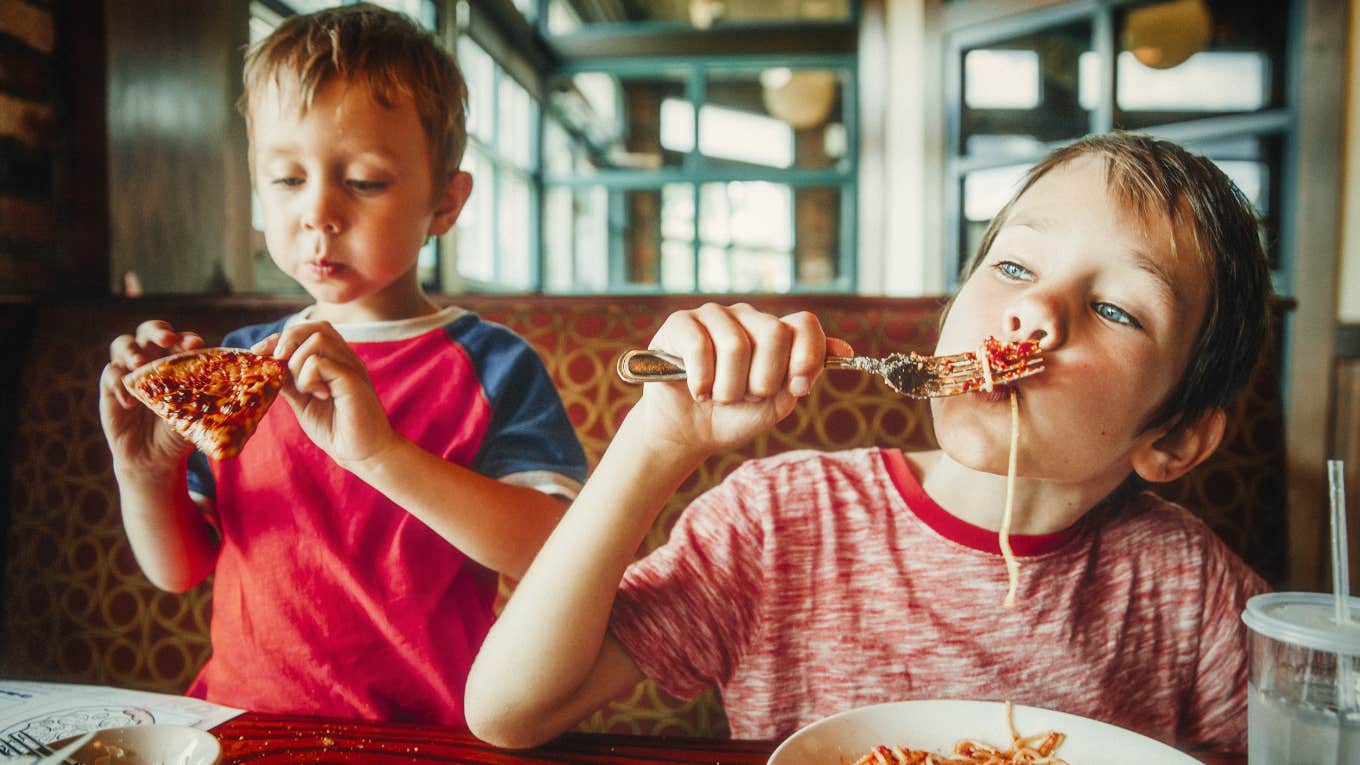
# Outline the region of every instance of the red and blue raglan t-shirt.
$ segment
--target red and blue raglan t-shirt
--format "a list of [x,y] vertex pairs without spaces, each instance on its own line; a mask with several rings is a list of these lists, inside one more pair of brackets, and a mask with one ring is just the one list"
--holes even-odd
[[[472,561],[416,518],[331,460],[302,431],[289,405],[272,406],[239,457],[218,462],[195,453],[190,470],[190,491],[212,499],[223,542],[213,578],[212,654],[188,694],[251,710],[331,715],[349,718],[418,721],[464,727],[463,692],[469,667],[492,622],[497,574]],[[571,499],[586,476],[586,459],[548,372],[533,349],[514,332],[455,307],[412,320],[336,326],[366,366],[394,429],[428,451],[487,476]],[[223,345],[243,348],[305,317],[306,312],[275,323],[250,327],[228,334]]]

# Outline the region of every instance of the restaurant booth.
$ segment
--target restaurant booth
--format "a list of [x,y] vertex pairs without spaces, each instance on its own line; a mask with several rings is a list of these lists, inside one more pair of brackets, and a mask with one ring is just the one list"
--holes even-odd
[[[4,416],[13,424],[8,493],[9,521],[4,538],[5,603],[0,636],[0,675],[181,693],[208,654],[209,586],[203,585],[182,595],[157,590],[139,572],[122,529],[109,455],[98,421],[97,382],[112,334],[154,317],[200,332],[211,344],[235,326],[275,319],[303,305],[294,299],[194,298],[51,300],[3,304],[3,326],[12,327]],[[625,300],[585,297],[462,296],[442,298],[516,330],[537,350],[551,374],[593,468],[639,390],[619,380],[613,365],[622,351],[645,347],[666,314],[706,298],[689,296],[636,297]],[[1231,410],[1225,442],[1205,464],[1156,491],[1194,510],[1265,579],[1278,584],[1284,580],[1287,546],[1279,357],[1273,346]],[[710,458],[673,496],[646,542],[648,549],[660,544],[682,507],[746,459],[798,449],[838,450],[878,444],[920,450],[934,445],[927,402],[898,396],[873,375],[832,370],[774,431]],[[833,296],[750,296],[753,305],[780,314],[807,309],[862,354],[933,350],[943,299]],[[583,731],[716,738],[727,730],[719,702],[711,691],[688,703],[669,698],[646,682],[586,720]]]

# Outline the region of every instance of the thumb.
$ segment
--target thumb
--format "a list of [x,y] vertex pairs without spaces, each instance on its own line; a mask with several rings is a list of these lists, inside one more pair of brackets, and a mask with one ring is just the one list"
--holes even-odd
[[852,356],[854,353],[852,346],[846,341],[840,338],[828,337],[826,341],[826,347],[828,355],[847,356]]
[[280,333],[274,333],[256,342],[249,350],[252,352],[260,355],[271,356],[280,338]]

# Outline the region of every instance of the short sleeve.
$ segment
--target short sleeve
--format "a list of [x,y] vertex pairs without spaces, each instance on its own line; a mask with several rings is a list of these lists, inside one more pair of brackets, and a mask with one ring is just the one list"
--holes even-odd
[[1248,638],[1246,628],[1240,617],[1250,596],[1268,591],[1267,585],[1216,539],[1208,548],[1205,560],[1205,590],[1204,617],[1193,689],[1185,707],[1193,715],[1182,721],[1180,740],[1187,748],[1216,753],[1245,753],[1247,741]]
[[491,407],[491,422],[471,468],[484,475],[566,497],[574,497],[585,479],[587,465],[584,453],[552,379],[539,356],[524,340],[506,327],[479,320],[454,338],[468,351]]
[[763,494],[743,490],[742,469],[723,483],[696,499],[681,515],[665,544],[627,569],[616,598],[610,629],[643,673],[673,695],[688,699],[710,686],[727,684],[758,627],[757,607],[762,589],[762,509],[750,500]]
[[187,481],[189,491],[193,494],[211,499],[215,499],[215,480],[208,459],[203,453],[196,450],[190,456],[188,463]]

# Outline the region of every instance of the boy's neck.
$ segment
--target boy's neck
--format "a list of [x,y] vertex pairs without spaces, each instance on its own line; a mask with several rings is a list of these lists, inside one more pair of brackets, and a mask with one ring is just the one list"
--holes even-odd
[[[926,493],[949,514],[978,527],[996,531],[1001,528],[1006,498],[1007,475],[978,471],[956,462],[941,450],[906,455]],[[1013,501],[1011,533],[1027,535],[1053,534],[1068,528],[1113,491],[1114,486],[1084,484],[1065,484],[1039,479],[1017,477]]]
[[417,292],[398,299],[381,299],[377,296],[344,303],[329,303],[317,301],[309,312],[309,319],[319,321],[323,320],[335,324],[342,324],[405,320],[433,314],[441,310],[422,292]]

